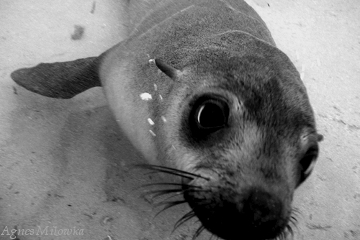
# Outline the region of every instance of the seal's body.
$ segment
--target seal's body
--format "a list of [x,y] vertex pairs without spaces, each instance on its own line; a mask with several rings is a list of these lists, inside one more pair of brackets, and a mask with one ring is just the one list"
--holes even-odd
[[153,167],[163,172],[174,173],[183,176],[181,192],[194,211],[188,216],[196,215],[204,227],[214,234],[226,240],[238,239],[248,235],[253,239],[266,239],[275,238],[288,230],[292,211],[291,204],[294,190],[310,173],[318,154],[318,142],[320,138],[316,131],[314,116],[303,84],[297,71],[286,55],[277,48],[265,24],[251,7],[241,0],[156,0],[152,1],[126,1],[128,17],[128,38],[99,56],[63,63],[41,64],[33,68],[16,70],[11,77],[19,84],[30,90],[46,96],[58,98],[70,98],[91,87],[102,86],[111,108],[120,126],[135,146]]

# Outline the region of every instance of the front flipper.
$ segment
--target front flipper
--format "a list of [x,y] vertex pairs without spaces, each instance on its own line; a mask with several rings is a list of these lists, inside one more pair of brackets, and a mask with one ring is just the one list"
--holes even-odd
[[16,83],[30,91],[34,92],[47,97],[66,99],[71,98],[84,91],[93,87],[101,86],[100,80],[98,74],[98,63],[99,61],[97,57],[88,57],[90,58],[79,59],[74,61],[50,63],[42,63],[34,67],[18,69],[11,73],[11,77]]

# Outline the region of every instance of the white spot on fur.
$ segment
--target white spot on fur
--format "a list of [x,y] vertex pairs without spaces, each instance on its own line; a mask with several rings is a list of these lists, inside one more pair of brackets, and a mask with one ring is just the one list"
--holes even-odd
[[151,130],[149,130],[150,134],[154,137],[156,137],[156,134]]
[[160,95],[159,93],[159,97],[162,102],[163,99],[162,95]]
[[158,85],[154,84],[154,90],[157,91],[157,86]]
[[155,64],[155,59],[150,59],[149,62],[151,64]]
[[148,118],[147,120],[150,125],[154,125],[155,124],[151,118]]
[[142,93],[141,95],[140,93],[140,98],[143,100],[147,101],[152,99],[152,95],[148,93]]
[[161,116],[162,121],[165,123],[167,122],[167,119],[163,116]]

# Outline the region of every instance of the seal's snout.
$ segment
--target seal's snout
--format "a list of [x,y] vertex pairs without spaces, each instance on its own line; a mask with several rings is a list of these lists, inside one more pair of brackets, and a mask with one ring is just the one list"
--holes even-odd
[[286,213],[284,204],[279,197],[260,188],[252,187],[247,190],[240,192],[235,192],[230,189],[220,189],[217,192],[197,193],[190,194],[186,197],[190,205],[205,227],[214,234],[226,240],[243,239],[244,236],[251,236],[251,239],[262,240],[275,238],[282,233],[287,224],[288,217]]
[[264,191],[259,189],[252,189],[248,192],[248,196],[242,201],[244,202],[242,212],[243,212],[245,221],[247,221],[251,224],[248,231],[255,235],[260,239],[267,238],[275,238],[279,234],[283,227],[282,218],[282,213],[283,205],[279,198]]

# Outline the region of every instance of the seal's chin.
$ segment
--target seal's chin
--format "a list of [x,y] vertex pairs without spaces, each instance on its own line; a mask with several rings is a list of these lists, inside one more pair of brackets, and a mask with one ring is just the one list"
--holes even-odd
[[184,192],[185,199],[189,204],[198,218],[206,229],[215,235],[226,240],[231,240],[244,239],[245,236],[249,236],[252,239],[257,240],[274,239],[283,234],[288,225],[289,213],[286,213],[284,205],[278,197],[260,188],[251,187],[251,188],[244,190],[240,193],[232,188],[212,187],[207,190],[189,190]]

